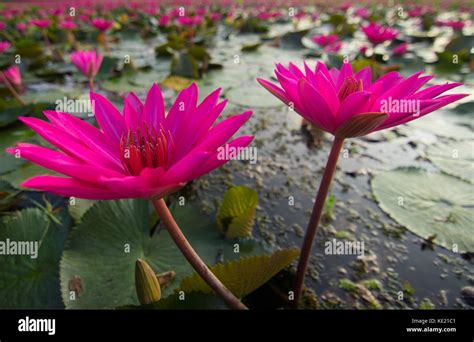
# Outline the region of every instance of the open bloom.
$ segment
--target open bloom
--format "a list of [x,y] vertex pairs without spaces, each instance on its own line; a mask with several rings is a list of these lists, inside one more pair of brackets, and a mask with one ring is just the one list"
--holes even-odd
[[11,47],[11,43],[5,41],[1,41],[0,44],[0,53],[2,53],[9,49]]
[[398,31],[395,30],[387,26],[378,25],[377,23],[373,22],[367,25],[362,27],[362,29],[365,34],[367,38],[372,44],[376,45],[382,43],[386,41],[390,41],[394,39],[398,36]]
[[22,83],[20,71],[18,65],[13,65],[3,71],[4,75],[8,81],[12,84],[17,87],[21,87]]
[[83,50],[79,50],[70,54],[70,58],[73,64],[89,79],[94,77],[97,73],[100,68],[103,58],[102,54],[98,53],[94,50],[88,51]]
[[95,18],[93,19],[92,19],[91,23],[94,27],[103,32],[107,31],[113,26],[114,22],[103,18]]
[[370,67],[363,68],[358,73],[353,73],[350,63],[344,63],[340,70],[333,68],[329,70],[322,62],[318,62],[315,70],[311,70],[306,64],[304,72],[290,62],[289,69],[278,63],[275,72],[281,87],[262,79],[258,79],[260,84],[286,104],[292,106],[299,114],[319,128],[336,136],[344,138],[364,135],[379,130],[405,123],[425,115],[466,96],[468,94],[439,95],[463,83],[454,83],[432,86],[419,90],[434,76],[422,76],[422,71],[405,78],[397,72],[389,72],[373,82]]
[[133,92],[125,98],[123,114],[101,95],[91,92],[91,99],[94,105],[94,114],[100,129],[70,114],[53,111],[44,112],[50,123],[31,117],[21,117],[22,121],[60,151],[21,142],[15,147],[6,150],[10,153],[20,153],[21,157],[66,176],[66,177],[46,175],[33,177],[23,182],[23,186],[54,193],[58,195],[100,200],[128,198],[160,198],[177,190],[190,181],[211,171],[227,162],[226,158],[219,158],[221,147],[237,150],[249,145],[253,137],[245,135],[227,142],[251,115],[251,112],[235,115],[213,126],[212,125],[225,107],[226,101],[218,102],[220,89],[215,90],[198,105],[198,87],[194,84],[182,90],[166,115],[162,94],[158,86],[154,84],[148,93],[144,104]]

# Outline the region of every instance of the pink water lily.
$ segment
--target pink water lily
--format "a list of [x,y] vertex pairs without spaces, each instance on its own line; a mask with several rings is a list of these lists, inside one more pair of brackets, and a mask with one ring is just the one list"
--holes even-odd
[[71,20],[63,20],[59,23],[59,27],[62,29],[70,30],[73,29],[77,28],[77,27],[76,23]]
[[398,36],[398,32],[390,27],[380,25],[374,22],[372,22],[367,25],[362,27],[362,30],[365,34],[368,40],[374,45],[382,43],[386,41],[390,41],[394,39]]
[[[447,83],[443,85],[436,85],[420,90],[434,76],[422,76],[422,71],[405,78],[397,72],[389,72],[372,83],[372,74],[369,66],[354,74],[350,63],[344,63],[340,70],[333,68],[329,70],[323,62],[318,62],[314,71],[305,64],[304,72],[290,62],[288,69],[277,63],[275,73],[281,87],[263,79],[258,79],[260,84],[286,104],[294,107],[295,111],[319,128],[334,135],[344,137],[365,135],[371,132],[391,127],[414,120],[462,98],[468,94],[440,95],[446,91],[461,85],[462,83]],[[412,101],[413,105],[408,109],[399,107],[389,106],[399,100]]]
[[50,24],[50,20],[46,19],[31,19],[30,22],[30,24],[42,29],[43,29],[49,26]]
[[332,146],[323,174],[305,234],[294,282],[294,299],[297,304],[302,294],[304,280],[310,257],[313,243],[340,154],[346,138],[361,136],[371,132],[403,124],[427,114],[468,95],[464,94],[441,95],[447,91],[462,84],[455,83],[431,86],[420,90],[433,76],[423,76],[421,71],[405,78],[397,72],[389,72],[373,82],[370,66],[365,68],[354,74],[350,63],[343,63],[340,70],[333,68],[329,70],[322,62],[318,62],[314,71],[305,64],[304,72],[290,62],[288,69],[278,63],[275,72],[281,87],[259,78],[259,83],[281,100],[317,127],[334,135]]
[[9,49],[11,47],[11,43],[10,42],[2,41],[0,43],[0,53],[2,53]]
[[94,113],[100,129],[70,114],[53,111],[44,112],[50,123],[31,117],[23,117],[19,119],[60,151],[25,143],[6,149],[10,153],[20,153],[21,157],[66,176],[38,175],[25,181],[22,186],[65,196],[100,200],[130,198],[160,198],[181,188],[188,182],[216,169],[228,161],[219,157],[218,148],[227,145],[233,149],[247,147],[254,137],[242,136],[227,142],[247,120],[251,115],[251,111],[236,115],[212,126],[226,105],[226,101],[219,102],[220,89],[215,90],[198,105],[198,90],[195,83],[181,91],[167,114],[165,111],[163,97],[159,88],[155,83],[148,92],[144,104],[133,92],[125,97],[123,114],[103,96],[92,92],[91,99],[94,105]]
[[404,55],[407,51],[408,47],[408,43],[404,42],[405,43],[402,43],[393,48],[392,51],[393,54],[399,56]]
[[13,65],[3,71],[3,73],[8,81],[9,82],[13,85],[18,88],[22,86],[22,81],[20,71],[18,65]]
[[107,31],[113,26],[114,22],[103,18],[95,18],[93,19],[92,19],[91,23],[94,27],[103,32]]
[[103,58],[102,54],[98,53],[94,50],[86,51],[88,50],[80,50],[72,53],[70,55],[71,62],[88,78],[94,78],[100,68]]
[[326,35],[322,34],[323,35],[316,35],[312,37],[312,41],[319,45],[321,47],[325,47],[338,41],[339,39],[338,35],[334,34],[330,34]]

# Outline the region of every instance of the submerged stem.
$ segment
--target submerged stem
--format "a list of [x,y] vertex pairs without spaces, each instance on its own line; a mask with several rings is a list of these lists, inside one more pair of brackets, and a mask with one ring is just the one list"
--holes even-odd
[[225,287],[222,283],[211,271],[189,243],[174,219],[163,199],[153,200],[154,206],[165,227],[172,238],[185,257],[195,270],[203,279],[226,303],[232,309],[244,310],[248,308]]
[[342,138],[335,137],[319,188],[311,215],[304,238],[294,284],[295,305],[297,305],[301,296],[305,275],[311,253],[313,243],[317,230],[324,206],[325,201],[330,187],[340,153],[343,146],[344,139]]

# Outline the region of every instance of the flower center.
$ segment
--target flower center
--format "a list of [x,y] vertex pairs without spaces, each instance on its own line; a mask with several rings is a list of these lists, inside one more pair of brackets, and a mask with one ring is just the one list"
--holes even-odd
[[120,145],[121,159],[123,164],[132,175],[139,175],[144,168],[152,168],[163,167],[166,171],[172,159],[174,143],[170,131],[166,130],[162,127],[157,132],[154,128],[150,131],[146,125],[143,130],[137,129],[135,132],[129,129],[128,133],[121,137]]
[[339,90],[338,95],[340,102],[347,98],[350,94],[363,90],[363,85],[362,80],[358,80],[352,76],[345,79],[344,82]]

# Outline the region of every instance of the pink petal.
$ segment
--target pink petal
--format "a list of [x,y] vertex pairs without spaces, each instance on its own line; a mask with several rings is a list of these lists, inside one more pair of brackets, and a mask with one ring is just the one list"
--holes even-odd
[[99,94],[91,92],[90,96],[94,106],[94,111],[95,117],[98,123],[105,135],[106,135],[118,144],[121,137],[126,131],[124,119],[121,114],[113,104],[109,102],[106,98]]

